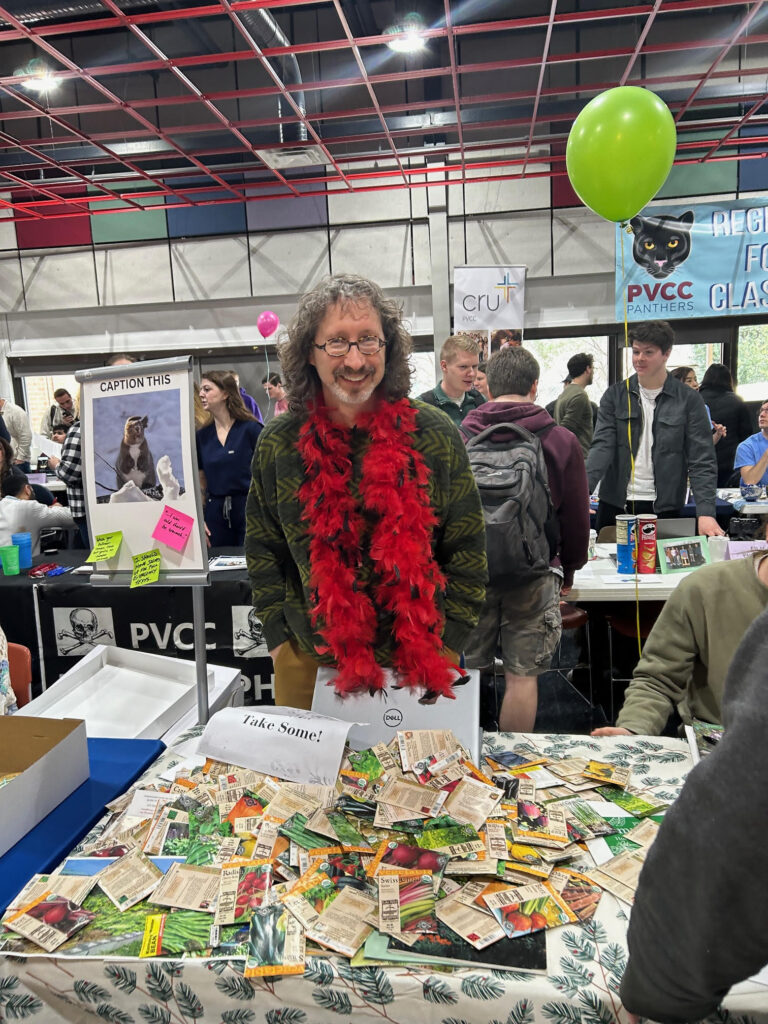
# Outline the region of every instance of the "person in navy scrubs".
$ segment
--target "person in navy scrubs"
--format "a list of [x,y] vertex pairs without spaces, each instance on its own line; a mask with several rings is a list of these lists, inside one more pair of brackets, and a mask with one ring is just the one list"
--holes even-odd
[[199,394],[203,409],[211,416],[211,421],[196,432],[197,453],[208,543],[210,547],[243,547],[245,532],[245,505],[251,477],[251,462],[256,442],[262,426],[245,407],[234,376],[227,371],[208,371],[202,378]]

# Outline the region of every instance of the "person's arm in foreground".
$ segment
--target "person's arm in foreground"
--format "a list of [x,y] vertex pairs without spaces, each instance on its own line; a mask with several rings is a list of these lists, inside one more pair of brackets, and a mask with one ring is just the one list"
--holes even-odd
[[692,676],[701,641],[697,639],[695,626],[688,612],[689,603],[699,600],[688,580],[683,580],[664,605],[643,647],[643,651],[625,694],[624,703],[614,726],[601,727],[593,731],[592,735],[620,735],[631,733],[642,735],[660,735],[673,709],[684,697]]
[[765,823],[768,818],[768,744],[768,702],[764,699],[768,680],[768,615],[766,611],[752,624],[734,658],[726,681],[723,718],[726,731],[718,746],[692,772],[678,799],[666,814],[641,874],[628,932],[629,961],[621,986],[621,998],[628,1011],[669,1023],[699,1020],[714,1011],[732,985],[756,972],[768,962],[768,930],[765,925],[768,903],[765,882],[768,871],[768,845],[765,840]]

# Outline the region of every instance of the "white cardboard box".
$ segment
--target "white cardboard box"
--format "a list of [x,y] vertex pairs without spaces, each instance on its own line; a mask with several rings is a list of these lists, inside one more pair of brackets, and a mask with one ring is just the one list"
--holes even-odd
[[[19,715],[56,718],[77,717],[85,720],[88,737],[159,738],[197,704],[196,687],[196,668],[194,662],[111,646],[98,645],[42,694],[19,711]],[[207,666],[209,696],[213,691],[214,674],[212,667]]]
[[56,720],[40,718],[32,719],[15,715],[0,717],[0,774],[22,772],[0,789],[0,857],[12,847],[89,777],[90,771],[85,725],[83,721],[70,719]]
[[318,672],[312,704],[312,711],[347,721],[368,723],[364,725],[352,725],[347,742],[355,749],[362,749],[379,742],[389,742],[399,730],[451,729],[464,747],[471,752],[477,764],[480,752],[479,695],[479,671],[467,670],[468,682],[455,688],[455,700],[439,697],[434,705],[423,705],[418,702],[421,693],[406,688],[392,689],[394,678],[390,671],[385,670],[386,688],[372,696],[368,693],[353,694],[343,698],[337,696],[331,684],[336,670],[322,666]]

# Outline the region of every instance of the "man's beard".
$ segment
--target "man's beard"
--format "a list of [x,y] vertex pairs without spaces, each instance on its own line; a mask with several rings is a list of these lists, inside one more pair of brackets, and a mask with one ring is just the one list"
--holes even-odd
[[348,392],[337,382],[336,378],[342,376],[344,371],[342,370],[334,375],[334,382],[330,385],[330,390],[338,400],[346,404],[357,405],[365,404],[371,397],[376,389],[377,385],[374,379],[374,372],[370,371],[370,385],[357,392]]

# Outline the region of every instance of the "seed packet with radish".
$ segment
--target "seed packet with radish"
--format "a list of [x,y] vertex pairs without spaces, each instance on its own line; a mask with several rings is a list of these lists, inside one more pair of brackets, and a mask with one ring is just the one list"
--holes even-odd
[[248,921],[254,910],[263,904],[272,882],[272,863],[267,860],[254,860],[244,864],[227,864],[222,868],[214,923],[218,925],[228,925]]
[[483,895],[484,901],[508,937],[513,938],[576,921],[577,917],[555,890],[548,883],[533,883],[529,885]]
[[436,902],[432,872],[401,870],[381,872],[377,877],[379,889],[379,931],[392,934],[436,934],[439,929],[435,912]]
[[48,952],[54,951],[71,936],[95,920],[96,914],[85,910],[77,904],[60,895],[49,892],[35,902],[28,904],[17,913],[4,922],[6,928],[26,938]]

